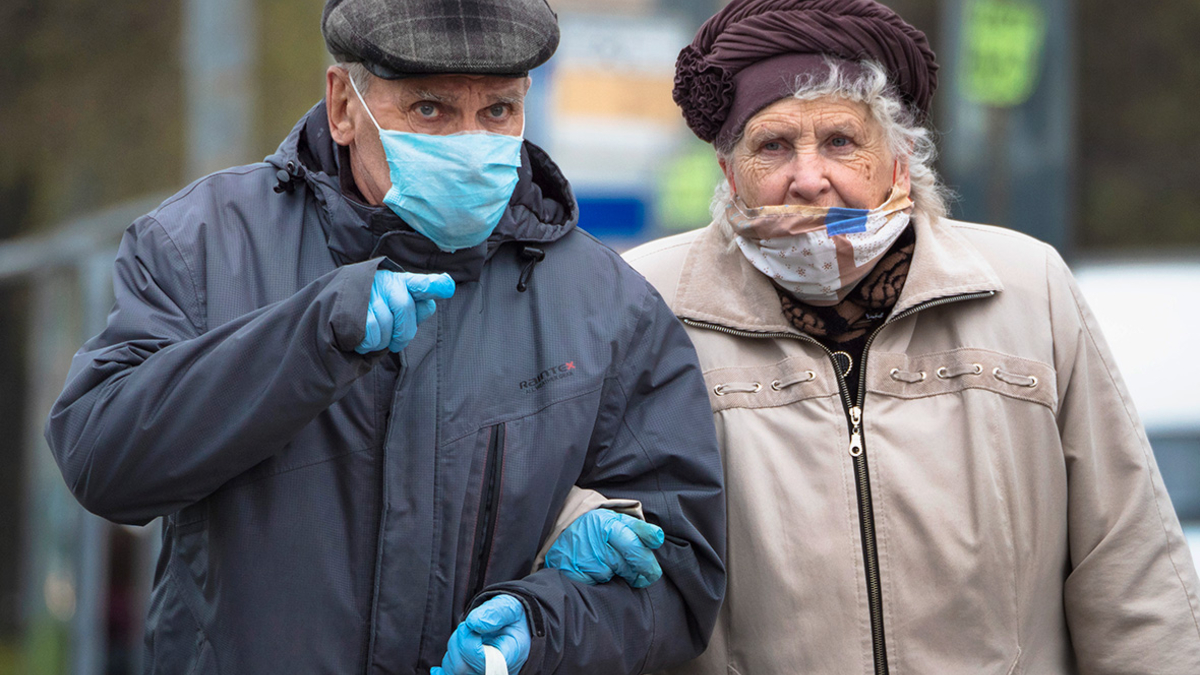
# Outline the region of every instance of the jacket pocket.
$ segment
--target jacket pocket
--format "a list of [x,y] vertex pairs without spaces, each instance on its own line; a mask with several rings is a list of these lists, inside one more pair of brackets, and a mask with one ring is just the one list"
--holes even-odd
[[178,589],[172,573],[168,571],[152,593],[147,619],[147,627],[145,641],[145,672],[157,675],[203,675],[217,672],[211,645],[207,640]]
[[883,578],[886,640],[904,672],[971,672],[1009,675],[1017,667],[1029,594],[1039,586],[1029,563],[1032,552],[1051,545],[1032,536],[1031,513],[1049,523],[1055,514],[1037,508],[1035,484],[1049,489],[1053,473],[1033,471],[1032,459],[1057,438],[1053,371],[1045,364],[980,348],[911,356],[881,352],[872,356],[869,393],[863,412],[863,435],[871,469],[871,484]]
[[484,461],[482,491],[481,489],[474,539],[471,550],[466,597],[469,601],[483,591],[487,583],[486,575],[493,545],[501,494],[505,443],[505,424],[498,424],[491,427],[488,434],[487,449]]
[[550,532],[571,488],[579,481],[587,458],[590,434],[595,418],[595,398],[583,396],[554,404],[534,414],[486,422],[469,435],[439,446],[440,502],[447,513],[452,534],[441,543],[443,560],[454,565],[453,607],[460,612],[489,586],[527,576],[546,536]]
[[976,348],[961,348],[955,350],[911,356],[896,353],[872,352],[868,365],[869,391],[905,399],[915,399],[974,390],[984,390],[1010,398],[1035,403],[1057,412],[1057,392],[1056,371],[1049,364],[995,351]]

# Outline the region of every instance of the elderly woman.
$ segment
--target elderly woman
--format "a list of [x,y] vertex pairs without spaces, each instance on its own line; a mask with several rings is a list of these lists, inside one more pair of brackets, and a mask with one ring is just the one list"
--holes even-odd
[[735,0],[706,23],[678,59],[675,96],[692,131],[713,145],[725,178],[715,196],[710,227],[636,248],[626,258],[654,284],[687,327],[699,352],[723,449],[729,522],[727,599],[707,653],[680,672],[703,674],[838,673],[1200,673],[1200,601],[1195,570],[1149,446],[1112,358],[1063,261],[1051,247],[1009,230],[948,220],[927,121],[938,69],[924,35],[874,0]]

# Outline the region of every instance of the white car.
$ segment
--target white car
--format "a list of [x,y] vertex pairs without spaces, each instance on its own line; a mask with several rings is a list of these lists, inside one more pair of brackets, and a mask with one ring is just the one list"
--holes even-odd
[[1196,353],[1200,338],[1200,260],[1135,261],[1082,263],[1073,266],[1078,283],[1103,332],[1145,427],[1166,485],[1191,546],[1194,558],[1200,568],[1200,357]]

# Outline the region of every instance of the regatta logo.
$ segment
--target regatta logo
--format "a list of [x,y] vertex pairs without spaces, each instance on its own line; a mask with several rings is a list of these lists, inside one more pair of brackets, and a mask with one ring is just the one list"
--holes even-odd
[[545,370],[532,379],[527,380],[520,382],[520,389],[526,393],[531,393],[540,389],[550,383],[556,381],[575,375],[576,366],[572,360],[559,366]]

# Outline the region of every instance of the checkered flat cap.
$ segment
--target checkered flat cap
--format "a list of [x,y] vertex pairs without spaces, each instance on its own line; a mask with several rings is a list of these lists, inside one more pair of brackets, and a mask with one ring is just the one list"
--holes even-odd
[[375,75],[386,79],[435,74],[475,74],[520,76],[551,58],[558,45],[559,31],[556,16],[545,0],[327,0],[322,17],[322,30],[328,50],[341,62],[361,62]]

